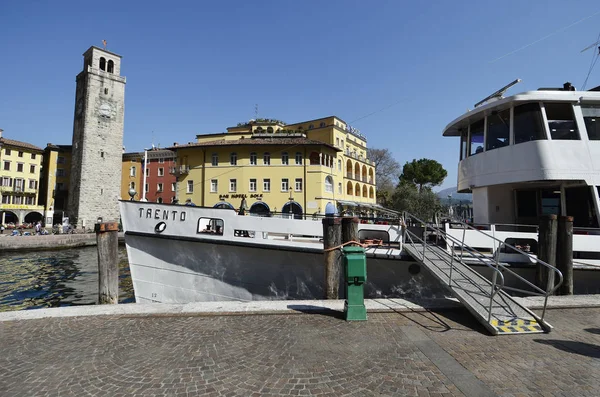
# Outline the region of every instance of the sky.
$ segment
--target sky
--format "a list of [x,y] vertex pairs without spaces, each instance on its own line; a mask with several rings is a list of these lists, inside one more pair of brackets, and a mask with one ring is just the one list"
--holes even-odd
[[[508,93],[560,86],[567,80],[580,90],[596,50],[580,51],[597,40],[600,33],[600,3],[591,0],[505,1],[340,1],[336,0],[272,1],[125,1],[121,2],[31,1],[3,1],[0,7],[0,127],[5,138],[28,142],[44,148],[47,143],[71,144],[75,96],[75,76],[83,70],[83,54],[91,45],[102,47],[102,40],[107,40],[107,50],[122,55],[121,75],[126,76],[124,144],[127,152],[140,151],[154,144],[163,147],[194,141],[197,134],[225,132],[226,128],[255,117],[255,107],[258,103],[258,117],[275,118],[291,123],[335,115],[362,131],[370,148],[387,148],[401,165],[416,158],[437,159],[449,173],[441,188],[456,186],[459,138],[441,137],[445,126],[488,95],[517,78],[524,80]],[[591,71],[587,89],[600,85],[600,65]]]

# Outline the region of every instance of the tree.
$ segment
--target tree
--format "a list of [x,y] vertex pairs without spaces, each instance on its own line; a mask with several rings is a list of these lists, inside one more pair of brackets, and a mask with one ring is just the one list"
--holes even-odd
[[367,148],[367,154],[368,158],[375,163],[375,170],[377,194],[378,202],[383,205],[387,205],[389,203],[400,174],[400,165],[392,156],[391,152],[387,149]]
[[419,160],[414,159],[412,162],[405,163],[400,179],[401,184],[412,184],[418,187],[420,192],[426,187],[430,188],[442,184],[447,175],[447,172],[440,163],[434,160],[424,158]]
[[435,214],[443,209],[441,205],[438,197],[430,188],[426,186],[419,190],[416,184],[408,183],[400,183],[395,190],[391,200],[391,206],[393,209],[401,212],[406,211],[419,218],[424,221],[429,221],[434,219]]

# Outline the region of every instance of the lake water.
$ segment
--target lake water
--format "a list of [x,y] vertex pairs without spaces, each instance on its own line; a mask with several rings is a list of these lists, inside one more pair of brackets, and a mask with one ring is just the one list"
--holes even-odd
[[[32,309],[50,307],[81,305],[92,305],[97,303],[98,295],[98,276],[97,253],[96,247],[81,248],[49,251],[15,252],[0,253],[0,311]],[[135,301],[128,265],[125,247],[119,247],[119,303],[130,303]]]

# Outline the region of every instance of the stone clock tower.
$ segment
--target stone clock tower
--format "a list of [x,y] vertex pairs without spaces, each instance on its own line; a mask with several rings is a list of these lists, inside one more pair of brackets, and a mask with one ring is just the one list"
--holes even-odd
[[101,217],[103,222],[119,220],[118,200],[120,196],[121,170],[123,146],[124,111],[124,100],[125,78],[120,75],[121,56],[105,50],[92,46],[83,54],[84,60],[83,71],[76,76],[76,88],[75,109],[72,144],[72,165],[70,179],[68,206],[69,221],[73,226],[91,228]]

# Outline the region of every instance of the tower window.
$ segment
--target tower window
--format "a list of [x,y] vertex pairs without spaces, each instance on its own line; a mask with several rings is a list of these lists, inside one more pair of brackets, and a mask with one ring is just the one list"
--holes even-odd
[[101,151],[101,158],[104,158],[104,153],[105,152]]
[[106,71],[106,59],[103,57],[101,57],[99,62],[99,66],[100,70]]
[[104,90],[104,94],[107,95],[109,91],[108,88],[105,88]]
[[107,71],[110,73],[114,73],[114,62],[111,60],[108,61],[108,66]]

